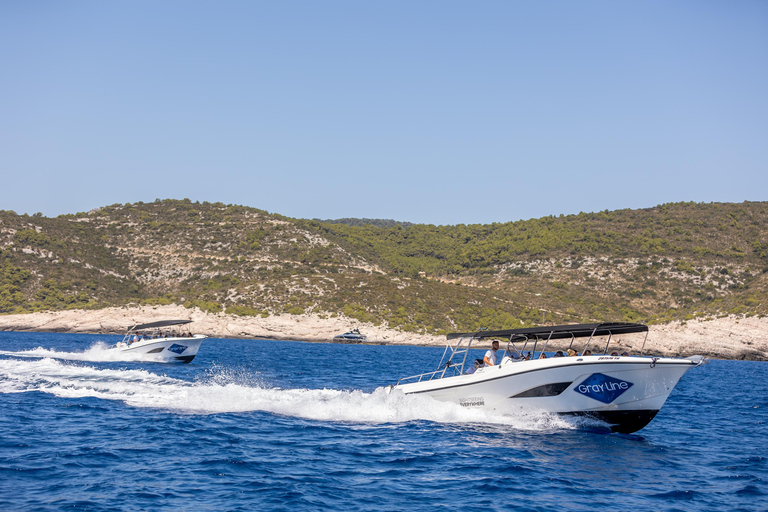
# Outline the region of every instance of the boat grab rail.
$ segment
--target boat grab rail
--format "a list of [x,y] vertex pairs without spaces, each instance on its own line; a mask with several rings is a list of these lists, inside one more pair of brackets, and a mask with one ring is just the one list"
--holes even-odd
[[[436,370],[429,372],[401,378],[395,385],[395,387],[401,383],[429,381],[444,378],[449,369],[452,370],[450,376],[462,375],[473,339],[476,339],[472,336],[468,336],[459,338],[454,346],[448,339],[443,354]],[[460,359],[460,362],[454,362],[454,358]]]
[[[461,371],[457,369],[464,365],[458,364],[454,364],[449,361],[443,368],[431,372],[400,378],[395,385],[395,388],[402,383],[403,384],[411,382],[422,382],[423,380],[430,381],[436,378],[440,379],[445,377],[445,373],[450,369],[455,370],[452,372],[456,375],[460,375]],[[429,379],[425,379],[428,375]],[[437,377],[438,373],[440,377]]]

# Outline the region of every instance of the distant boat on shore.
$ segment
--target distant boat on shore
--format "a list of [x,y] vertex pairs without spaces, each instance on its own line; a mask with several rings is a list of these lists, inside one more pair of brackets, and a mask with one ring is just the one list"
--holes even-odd
[[360,333],[359,329],[353,329],[345,333],[338,335],[333,338],[333,341],[342,342],[353,342],[357,343],[369,341],[364,334]]

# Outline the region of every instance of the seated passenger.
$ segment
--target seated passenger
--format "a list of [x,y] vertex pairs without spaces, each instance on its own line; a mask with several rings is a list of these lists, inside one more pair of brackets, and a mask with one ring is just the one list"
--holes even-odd
[[541,351],[539,358],[540,359],[546,359],[547,357],[546,353],[542,352]]
[[577,355],[577,353],[576,351],[572,349],[568,349],[567,351],[567,355],[568,357],[572,357]]
[[584,351],[582,355],[585,356],[591,356],[592,354],[591,350],[587,349],[589,350]]
[[611,356],[617,356],[619,355],[617,351],[613,351],[611,354]]
[[563,357],[566,355],[562,352],[564,351],[557,351],[553,357]]
[[629,356],[628,351],[627,353],[626,351],[622,353],[621,356]]

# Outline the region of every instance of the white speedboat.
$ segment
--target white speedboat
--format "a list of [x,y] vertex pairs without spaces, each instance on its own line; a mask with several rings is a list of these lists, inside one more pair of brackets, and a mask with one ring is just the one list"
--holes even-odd
[[166,320],[151,323],[135,325],[128,330],[122,341],[116,345],[116,349],[133,356],[138,356],[143,360],[169,362],[178,362],[189,363],[194,359],[203,341],[208,337],[200,334],[193,334],[187,329],[181,327],[191,323],[191,320]]
[[[681,377],[690,369],[708,360],[699,355],[683,359],[621,355],[607,355],[610,343],[616,336],[644,332],[647,340],[648,327],[642,324],[626,323],[601,323],[448,334],[446,350],[436,371],[401,379],[389,390],[399,390],[406,394],[425,394],[439,400],[455,402],[463,406],[503,410],[527,409],[567,415],[581,415],[593,417],[609,424],[614,432],[631,433],[643,428],[654,418]],[[499,365],[482,367],[482,360],[476,360],[474,366],[467,360],[473,341],[489,338],[505,339],[509,342]],[[580,355],[540,358],[546,351],[548,341],[570,339],[570,353],[577,339],[587,339]]]

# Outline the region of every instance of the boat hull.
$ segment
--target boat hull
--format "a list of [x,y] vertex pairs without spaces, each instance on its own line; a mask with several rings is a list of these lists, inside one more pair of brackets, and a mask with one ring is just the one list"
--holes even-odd
[[611,429],[618,432],[629,433],[639,430],[650,422],[663,405],[679,380],[689,369],[699,364],[701,359],[687,359],[599,356],[583,356],[515,362],[508,360],[497,366],[478,369],[474,374],[401,384],[394,387],[406,394],[426,394],[438,400],[454,402],[463,406],[512,411],[518,409],[537,410],[551,413],[594,417],[611,425]]
[[336,342],[349,343],[360,343],[368,341],[366,336],[348,336],[340,335],[333,338],[332,337],[332,341]]
[[118,346],[117,349],[123,353],[132,357],[136,357],[142,360],[165,362],[175,362],[188,363],[192,361],[196,355],[202,343],[208,337],[203,335],[196,335],[192,337],[173,337],[141,340],[128,345]]
[[597,411],[574,413],[558,413],[565,416],[581,416],[596,419],[608,424],[611,431],[614,432],[628,434],[633,433],[647,426],[659,411],[657,410],[628,410],[626,411]]

